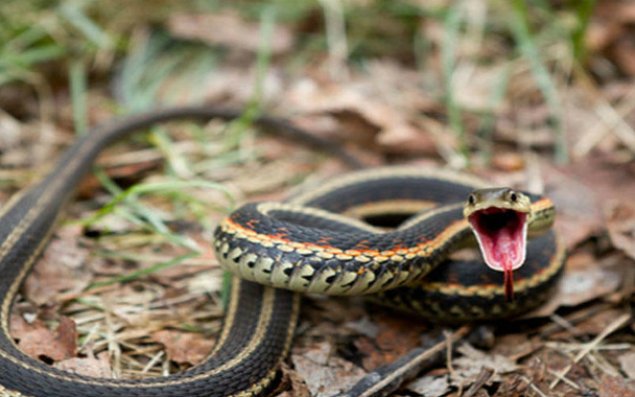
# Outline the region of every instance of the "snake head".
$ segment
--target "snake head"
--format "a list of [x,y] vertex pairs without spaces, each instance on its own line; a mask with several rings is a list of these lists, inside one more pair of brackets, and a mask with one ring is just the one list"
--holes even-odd
[[474,191],[469,195],[463,211],[465,217],[468,221],[475,236],[485,263],[493,270],[504,272],[506,297],[510,300],[513,295],[513,270],[518,269],[525,262],[528,223],[531,212],[531,200],[524,194],[509,188],[489,188]]

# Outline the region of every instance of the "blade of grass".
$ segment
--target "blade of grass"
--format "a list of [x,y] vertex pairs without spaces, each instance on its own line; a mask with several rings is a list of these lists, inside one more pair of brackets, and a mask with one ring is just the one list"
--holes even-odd
[[138,201],[139,196],[145,194],[166,194],[166,192],[179,192],[183,189],[192,187],[214,189],[224,193],[233,207],[233,198],[223,185],[207,181],[196,180],[192,181],[173,181],[141,184],[133,186],[125,191],[120,189],[102,170],[97,169],[95,174],[100,181],[114,196],[112,200],[91,216],[80,221],[80,225],[89,226],[118,209],[119,214],[129,221],[146,228],[153,233],[160,235],[173,244],[184,247],[196,252],[200,250],[197,244],[187,237],[173,233],[163,220],[163,216]]
[[256,118],[261,115],[262,111],[261,106],[263,98],[264,84],[271,60],[271,42],[275,25],[275,7],[271,6],[265,8],[262,13],[260,35],[261,39],[256,64],[256,78],[253,92],[241,117],[235,120],[228,125],[227,132],[225,136],[225,144],[227,148],[233,148],[238,146],[243,139],[245,133],[253,123]]
[[585,37],[592,13],[596,3],[596,0],[581,0],[576,3],[577,25],[573,33],[572,37],[574,56],[578,62],[583,63],[586,61],[586,48]]
[[457,139],[460,153],[467,163],[468,160],[468,147],[465,134],[465,130],[461,118],[461,111],[454,97],[453,76],[456,65],[456,49],[459,38],[459,32],[461,24],[460,3],[449,8],[444,20],[444,34],[441,51],[441,57],[443,78],[445,90],[445,96],[444,98],[447,111],[449,124]]
[[108,280],[93,283],[88,286],[88,289],[92,289],[107,286],[118,283],[130,282],[149,275],[156,273],[160,271],[177,265],[199,255],[196,253],[190,253],[181,255],[163,262],[158,263],[136,271],[114,277]]
[[[225,194],[229,201],[233,201],[232,195],[222,184],[206,181],[199,180],[183,181],[173,181],[137,184],[124,191],[119,190],[119,193],[115,194],[112,200],[90,217],[80,222],[86,226],[90,226],[105,216],[113,212],[116,207],[124,203],[128,205],[138,203],[138,197],[145,194],[159,194],[169,192],[179,192],[183,189],[190,188],[201,188],[218,190]],[[159,229],[164,232],[164,226],[160,226]]]
[[489,108],[493,110],[489,112],[482,117],[479,124],[478,130],[483,144],[481,150],[482,156],[486,163],[490,163],[492,156],[492,136],[494,132],[494,128],[496,119],[495,114],[496,110],[502,102],[505,97],[509,81],[510,73],[508,64],[500,74],[498,80],[494,86],[489,99]]
[[568,161],[568,152],[563,124],[562,123],[562,114],[561,105],[557,89],[548,71],[543,62],[538,49],[529,30],[528,15],[528,10],[524,0],[512,0],[512,17],[510,21],[510,27],[516,41],[521,54],[529,63],[531,71],[538,87],[544,98],[550,110],[556,135],[555,140],[555,158],[557,162],[564,163]]
[[65,1],[59,8],[59,14],[70,24],[83,34],[86,39],[87,39],[99,48],[103,48],[105,49],[112,48],[113,43],[109,35],[83,12],[78,2]]
[[72,61],[69,74],[72,108],[74,127],[77,135],[81,135],[85,134],[88,128],[88,123],[87,102],[88,102],[86,73],[84,61],[80,59]]
[[171,139],[164,129],[156,126],[150,134],[150,143],[157,147],[166,159],[168,167],[168,171],[171,175],[183,178],[191,178],[193,175],[189,163],[185,157],[173,149],[173,143]]

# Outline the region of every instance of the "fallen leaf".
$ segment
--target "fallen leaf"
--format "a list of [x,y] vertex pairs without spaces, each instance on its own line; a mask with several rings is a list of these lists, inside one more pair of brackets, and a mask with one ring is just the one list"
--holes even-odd
[[0,109],[0,131],[2,131],[2,134],[0,134],[0,151],[4,153],[9,151],[14,147],[18,145],[20,138],[21,126],[17,119],[13,117],[8,113]]
[[64,360],[55,363],[54,367],[62,370],[85,376],[100,378],[108,378],[112,377],[112,371],[107,352],[102,352],[96,357],[77,358],[77,357]]
[[152,334],[151,339],[164,345],[168,358],[176,363],[194,365],[199,363],[208,356],[215,342],[213,339],[196,333],[178,331],[174,330],[161,330]]
[[74,357],[76,353],[77,332],[75,322],[71,319],[66,317],[62,317],[56,331],[54,332],[47,328],[44,323],[38,320],[32,324],[28,324],[21,316],[12,316],[11,331],[13,337],[18,341],[18,345],[23,352],[33,358],[49,360],[56,362]]
[[437,152],[436,144],[431,134],[422,127],[418,121],[422,112],[436,108],[437,104],[424,95],[418,87],[421,76],[394,63],[388,62],[374,62],[369,64],[365,74],[354,75],[347,83],[304,79],[293,85],[285,98],[290,106],[299,113],[312,114],[318,117],[331,116],[339,123],[330,130],[339,140],[348,142],[353,141],[372,149],[379,148],[387,153],[426,154],[433,154]]
[[620,286],[624,270],[617,266],[606,267],[590,265],[589,267],[581,268],[573,268],[567,266],[560,282],[552,298],[545,304],[537,309],[523,316],[523,318],[533,318],[549,316],[555,312],[559,307],[564,306],[574,307],[613,292]]
[[406,316],[385,314],[380,311],[381,315],[376,315],[373,319],[377,326],[377,331],[372,340],[368,338],[362,337],[355,340],[355,345],[363,355],[363,367],[367,370],[372,370],[386,364],[391,363],[411,350],[421,345],[421,336],[429,327],[422,322],[418,322]]
[[358,320],[354,321],[347,321],[343,326],[354,331],[369,338],[373,339],[377,338],[379,331],[379,326],[374,322],[370,320],[368,316],[364,316]]
[[366,374],[363,370],[350,362],[342,359],[332,354],[332,345],[325,341],[314,345],[297,353],[292,354],[291,358],[296,371],[304,380],[313,397],[324,397],[333,395],[346,390],[350,388]]
[[262,86],[260,95],[264,104],[270,102],[280,96],[284,89],[282,77],[275,68],[267,71],[264,76],[260,76],[255,68],[250,69],[233,67],[219,67],[216,72],[208,76],[203,83],[202,91],[205,102],[216,103],[221,103],[225,106],[242,107],[252,99],[254,95],[254,87],[257,85]]
[[424,397],[435,397],[444,395],[449,392],[451,387],[448,376],[433,377],[431,376],[425,376],[407,384],[405,388],[410,391],[418,394]]
[[635,352],[629,352],[619,356],[618,359],[619,363],[622,370],[630,379],[635,379]]
[[492,159],[492,165],[499,170],[509,172],[519,171],[525,168],[525,162],[523,156],[516,152],[503,152],[501,153],[495,153]]
[[[179,14],[171,16],[168,21],[168,28],[175,37],[193,40],[198,40],[213,45],[222,45],[231,50],[237,49],[253,53],[257,53],[263,44],[260,23],[246,20],[238,12],[225,11],[212,14]],[[293,36],[290,30],[282,25],[277,23],[266,45],[273,54],[281,54],[290,51],[293,45]]]
[[621,377],[612,376],[608,375],[604,375],[601,379],[599,387],[599,397],[635,397],[635,382],[627,380]]
[[623,202],[616,204],[608,210],[607,220],[607,224],[609,235],[614,246],[622,251],[631,258],[635,259],[635,205],[630,202]]
[[[606,325],[615,322],[620,317],[626,314],[625,310],[616,308],[609,308],[588,318],[575,326],[576,336],[581,335],[599,335],[606,327]],[[566,338],[570,338],[571,334],[566,331],[565,330]],[[557,338],[559,334],[554,334],[551,338]]]
[[32,272],[25,282],[24,289],[26,297],[38,305],[51,304],[60,293],[76,293],[84,289],[90,281],[91,275],[83,266],[89,255],[88,249],[80,245],[79,241],[82,231],[81,225],[68,225],[58,229],[55,236],[44,252],[43,256],[35,265]]
[[595,195],[594,190],[575,175],[570,175],[568,170],[561,170],[546,165],[547,169],[543,173],[547,182],[547,188],[546,195],[553,200],[557,211],[555,227],[559,234],[564,240],[567,247],[572,248],[602,230],[604,224],[601,209],[601,205]]
[[286,391],[276,396],[279,397],[311,397],[311,393],[306,384],[302,378],[296,371],[292,369],[286,363],[282,363],[281,367],[283,374],[283,380],[278,388]]
[[453,360],[454,372],[453,370],[450,377],[452,384],[459,387],[473,383],[480,374],[483,367],[494,369],[494,374],[490,381],[500,381],[501,376],[499,375],[515,371],[519,368],[514,361],[504,356],[496,354],[489,354],[476,349],[466,342],[457,348],[457,352],[463,355]]

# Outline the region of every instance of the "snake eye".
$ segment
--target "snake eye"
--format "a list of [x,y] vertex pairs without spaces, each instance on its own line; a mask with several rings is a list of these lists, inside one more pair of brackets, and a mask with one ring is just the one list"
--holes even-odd
[[468,197],[468,204],[471,205],[475,205],[476,201],[476,198],[474,194],[470,194]]
[[517,193],[512,191],[509,196],[510,201],[515,202],[517,202],[518,198],[518,194]]

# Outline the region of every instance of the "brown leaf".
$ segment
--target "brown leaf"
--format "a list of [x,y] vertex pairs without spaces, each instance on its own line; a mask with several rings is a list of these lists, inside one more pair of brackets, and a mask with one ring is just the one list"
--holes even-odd
[[46,358],[57,362],[74,357],[76,354],[77,329],[73,320],[66,317],[62,317],[55,333],[49,329],[40,321],[36,321],[32,324],[28,324],[19,316],[12,316],[11,328],[13,337],[18,340],[18,345],[24,353],[36,359]]
[[107,352],[103,352],[96,357],[77,358],[77,357],[63,360],[54,364],[56,368],[81,375],[99,378],[107,378],[112,376],[112,371]]
[[292,369],[286,363],[282,363],[281,367],[283,374],[283,380],[277,389],[287,390],[284,392],[277,396],[279,397],[311,397],[311,393],[306,384],[302,378],[296,371]]
[[514,371],[518,369],[517,364],[512,360],[504,356],[496,354],[489,354],[476,349],[467,343],[463,344],[456,349],[463,356],[456,358],[453,362],[454,370],[451,375],[452,384],[459,386],[473,383],[477,378],[481,372],[482,368],[486,367],[494,370],[494,374],[491,380],[498,381],[501,379],[500,375]]
[[24,288],[25,294],[28,299],[39,305],[49,304],[53,302],[56,296],[63,292],[79,292],[87,286],[90,280],[90,274],[82,266],[85,262],[89,254],[88,250],[77,242],[81,234],[81,226],[75,225],[61,227],[57,232],[56,236],[47,247],[42,257],[35,266],[31,274],[26,280]]
[[564,306],[574,307],[576,306],[613,292],[620,286],[623,274],[623,269],[619,266],[599,266],[594,262],[585,267],[581,266],[575,267],[567,265],[563,276],[553,297],[543,306],[523,316],[523,318],[532,318],[548,316],[554,313],[559,307]]
[[[183,14],[173,15],[168,21],[168,28],[174,36],[192,40],[199,40],[212,45],[221,45],[233,50],[237,49],[254,53],[258,52],[263,44],[260,24],[246,20],[236,12],[225,11],[221,13],[207,14]],[[293,46],[293,36],[289,29],[277,23],[270,39],[266,44],[274,54],[287,53]]]
[[631,381],[628,381],[621,377],[612,376],[608,375],[604,375],[601,379],[600,383],[599,392],[599,397],[635,397],[635,382]]
[[451,388],[450,383],[447,376],[434,377],[430,376],[424,376],[406,385],[406,389],[410,391],[418,394],[422,396],[442,396],[446,394]]
[[556,223],[556,228],[564,239],[568,247],[572,247],[588,238],[589,236],[605,229],[607,224],[603,216],[609,208],[620,202],[630,202],[635,195],[635,174],[623,164],[614,164],[611,159],[598,156],[589,156],[583,161],[562,167],[554,167],[544,164],[544,173],[547,185],[547,195],[555,202],[558,213]]
[[304,380],[312,396],[319,397],[329,396],[346,390],[352,386],[361,378],[365,375],[364,371],[355,365],[332,354],[332,345],[328,342],[320,342],[307,349],[292,354],[291,358],[296,371]]
[[214,340],[199,334],[192,333],[173,330],[162,330],[152,334],[151,338],[156,341],[164,345],[169,359],[180,364],[188,364],[193,365],[199,363],[208,356],[214,344]]
[[365,337],[360,337],[355,341],[355,345],[363,355],[363,367],[367,370],[372,370],[382,365],[390,363],[421,344],[421,335],[428,327],[422,323],[414,321],[406,316],[392,315],[382,313],[373,318],[377,325],[376,334],[373,339]]
[[377,144],[383,150],[390,153],[427,154],[436,153],[436,145],[432,136],[418,122],[422,111],[429,110],[436,105],[417,88],[421,77],[397,64],[389,62],[375,62],[368,66],[367,73],[356,75],[346,82],[319,81],[305,79],[291,87],[286,98],[290,106],[302,113],[309,113],[321,118],[326,114],[330,115],[339,123],[330,129],[341,140],[357,142],[365,147],[376,148]]
[[569,175],[567,170],[562,171],[549,166],[545,174],[548,185],[546,194],[553,200],[556,207],[557,213],[555,228],[564,240],[567,247],[571,248],[595,234],[604,226],[599,202],[592,189],[576,176]]
[[635,352],[629,352],[619,356],[618,359],[620,366],[622,370],[631,380],[635,380]]
[[607,224],[610,238],[614,246],[622,251],[631,258],[635,259],[635,205],[631,202],[623,202],[616,204],[608,210],[607,219]]
[[492,165],[499,170],[509,172],[519,171],[525,168],[525,162],[523,156],[516,152],[502,152],[500,153],[495,153],[492,159]]

